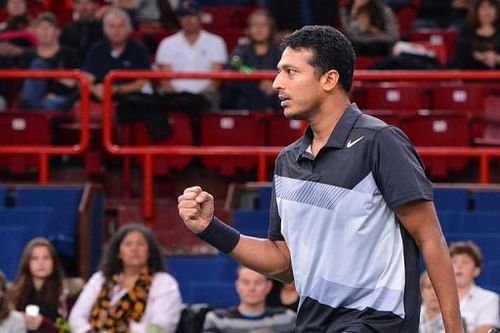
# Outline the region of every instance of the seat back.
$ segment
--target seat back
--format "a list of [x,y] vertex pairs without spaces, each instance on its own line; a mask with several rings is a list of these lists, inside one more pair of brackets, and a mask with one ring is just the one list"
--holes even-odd
[[[201,133],[200,140],[202,146],[266,146],[266,138],[265,115],[258,112],[214,112],[202,114],[200,126]],[[219,156],[214,157],[202,157],[202,161],[207,168],[218,171],[225,176],[234,176],[238,170],[249,172],[257,166],[257,157],[227,156],[223,157]]]
[[[170,135],[165,139],[158,141],[154,141],[143,122],[137,122],[132,125],[132,144],[139,146],[147,146],[151,145],[156,146],[191,146],[193,143],[193,132],[189,116],[187,114],[178,112],[169,112],[168,117],[164,120],[169,122],[170,126]],[[154,166],[153,170],[154,174],[159,174],[163,175],[167,174],[174,169],[177,170],[182,170],[186,168],[192,160],[192,157],[188,156],[157,156],[154,160]],[[143,166],[144,162],[142,158],[138,158],[137,163],[141,166]]]

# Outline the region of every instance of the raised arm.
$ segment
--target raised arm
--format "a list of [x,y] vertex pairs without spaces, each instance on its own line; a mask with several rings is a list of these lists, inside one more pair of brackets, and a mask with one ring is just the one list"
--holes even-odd
[[178,197],[178,204],[179,214],[188,229],[210,244],[233,257],[243,265],[270,277],[275,278],[288,282],[293,280],[290,255],[287,245],[284,241],[274,241],[267,239],[257,238],[241,235],[234,229],[214,217],[214,200],[212,195],[204,191],[198,185],[184,190],[183,194]]
[[450,260],[448,249],[440,228],[436,212],[432,201],[416,201],[401,206],[395,209],[395,211],[406,230],[410,233],[422,253],[431,282],[435,290],[440,306],[445,327],[447,333],[463,333],[464,330],[460,313],[458,295],[453,269]]

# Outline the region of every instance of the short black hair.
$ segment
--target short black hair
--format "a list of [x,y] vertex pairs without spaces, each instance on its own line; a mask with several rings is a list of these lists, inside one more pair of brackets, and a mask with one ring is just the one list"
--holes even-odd
[[336,29],[330,26],[319,26],[306,26],[285,37],[281,45],[283,49],[288,47],[295,50],[300,49],[308,49],[313,52],[313,56],[311,60],[311,65],[315,68],[319,76],[332,69],[337,70],[340,77],[340,84],[347,93],[350,91],[352,85],[355,62],[355,52],[351,43],[346,36]]
[[130,233],[134,231],[140,232],[145,238],[148,244],[149,254],[147,265],[153,275],[156,272],[164,271],[164,265],[160,248],[153,233],[149,228],[142,224],[134,223],[123,225],[114,235],[113,235],[109,242],[109,244],[102,258],[100,269],[106,278],[110,278],[114,275],[123,272],[123,264],[118,255],[120,250],[120,246],[124,238]]

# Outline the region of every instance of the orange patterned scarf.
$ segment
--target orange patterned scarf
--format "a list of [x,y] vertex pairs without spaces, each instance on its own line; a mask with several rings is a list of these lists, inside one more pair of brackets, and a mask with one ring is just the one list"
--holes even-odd
[[100,290],[98,297],[91,311],[91,318],[90,322],[94,331],[104,331],[112,333],[116,333],[129,332],[129,321],[141,321],[144,314],[148,296],[152,281],[152,274],[146,269],[140,273],[138,280],[135,283],[133,288],[126,293],[114,306],[110,306],[111,295],[113,289],[118,283],[118,275],[114,275],[111,279],[107,279]]

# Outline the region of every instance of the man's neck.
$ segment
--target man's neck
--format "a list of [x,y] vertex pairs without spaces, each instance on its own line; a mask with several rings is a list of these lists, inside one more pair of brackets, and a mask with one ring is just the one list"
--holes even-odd
[[311,147],[313,155],[316,156],[321,149],[326,144],[338,122],[342,116],[349,104],[349,100],[346,95],[345,98],[341,99],[337,103],[337,98],[333,98],[331,103],[323,103],[314,115],[309,120],[309,125],[310,125],[314,135]]
[[238,310],[241,314],[246,315],[258,315],[264,313],[264,312],[266,308],[265,303],[261,303],[256,305],[243,304],[243,303],[238,306]]
[[456,289],[458,289],[458,293],[459,299],[460,301],[466,297],[470,292],[472,288],[475,285],[472,283],[464,286],[460,286]]
[[113,55],[117,56],[121,55],[124,51],[126,47],[127,43],[126,40],[125,42],[117,44],[111,44],[111,48],[112,52]]
[[54,44],[42,45],[38,45],[37,48],[37,54],[42,57],[47,58],[51,57],[58,52],[59,48],[59,45],[56,43],[52,43]]
[[200,35],[201,31],[197,31],[189,32],[184,31],[184,35],[187,40],[191,45],[195,44],[198,39]]
[[40,278],[33,277],[33,284],[35,288],[35,290],[40,291],[42,288],[45,280]]

